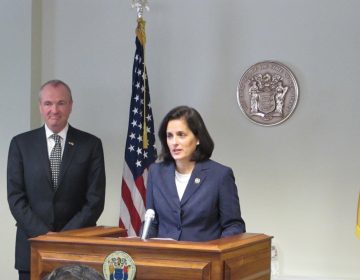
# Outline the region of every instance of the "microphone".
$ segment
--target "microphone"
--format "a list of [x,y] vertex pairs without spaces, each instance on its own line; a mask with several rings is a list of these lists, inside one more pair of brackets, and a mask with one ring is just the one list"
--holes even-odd
[[147,237],[151,222],[152,222],[155,216],[155,211],[152,209],[148,209],[145,214],[145,218],[144,225],[141,237],[142,240],[146,240],[147,238]]

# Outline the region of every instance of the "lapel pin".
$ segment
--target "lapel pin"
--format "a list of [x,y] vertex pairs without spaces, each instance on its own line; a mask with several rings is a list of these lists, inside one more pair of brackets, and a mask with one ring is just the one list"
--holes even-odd
[[195,178],[195,182],[194,180],[195,184],[199,184],[200,182],[200,178]]
[[74,146],[74,142],[69,141],[68,144],[72,146]]

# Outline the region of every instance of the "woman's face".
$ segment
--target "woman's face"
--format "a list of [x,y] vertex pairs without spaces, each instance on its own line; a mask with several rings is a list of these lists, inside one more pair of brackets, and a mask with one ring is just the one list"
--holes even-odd
[[175,162],[185,162],[190,161],[198,143],[198,139],[193,133],[188,126],[186,120],[182,119],[170,120],[168,123],[166,132],[167,138],[167,144],[171,154]]

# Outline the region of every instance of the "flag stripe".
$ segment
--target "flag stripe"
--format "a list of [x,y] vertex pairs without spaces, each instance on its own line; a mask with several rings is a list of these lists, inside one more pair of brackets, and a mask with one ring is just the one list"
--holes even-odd
[[134,205],[133,201],[131,198],[131,194],[128,188],[123,183],[122,193],[123,199],[124,197],[124,202],[128,210],[130,217],[131,217],[130,222],[132,226],[135,231],[139,228],[140,228],[141,220],[139,213]]
[[145,206],[146,204],[146,192],[145,183],[143,177],[144,176],[141,176],[136,179],[135,183],[138,189],[139,193],[140,197],[141,195],[142,200],[144,203]]
[[[146,200],[146,190],[143,184],[144,184],[144,180],[138,180],[138,179],[134,182],[135,181],[131,180],[132,176],[131,171],[128,167],[126,163],[124,166],[124,171],[123,181],[125,182],[126,186],[131,194],[131,201],[133,205],[137,208],[138,213],[140,213],[144,212]],[[142,179],[143,176],[138,177]]]

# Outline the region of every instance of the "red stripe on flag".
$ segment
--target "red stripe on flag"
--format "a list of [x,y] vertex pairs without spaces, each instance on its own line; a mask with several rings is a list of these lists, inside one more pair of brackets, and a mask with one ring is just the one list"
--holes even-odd
[[137,210],[135,206],[134,205],[131,195],[131,193],[124,179],[122,181],[122,191],[121,189],[122,195],[121,193],[124,202],[128,210],[130,216],[131,222],[132,225],[137,235],[138,235],[140,230],[141,224],[141,219]]
[[146,190],[144,182],[144,180],[143,176],[139,176],[135,181],[135,183],[139,192],[141,196],[143,201],[144,201],[144,205],[146,206]]
[[[121,218],[119,220],[119,227],[125,229],[126,228]],[[128,235],[127,230],[126,233],[124,235],[126,238]]]

